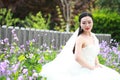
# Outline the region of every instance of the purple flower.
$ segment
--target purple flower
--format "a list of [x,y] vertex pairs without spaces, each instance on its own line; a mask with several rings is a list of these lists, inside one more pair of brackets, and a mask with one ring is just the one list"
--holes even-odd
[[15,33],[15,29],[14,29],[11,31],[13,35]]
[[8,76],[7,79],[7,80],[11,80]]
[[37,40],[33,39],[32,38],[32,42],[35,42]]
[[22,73],[23,71],[23,75],[24,74],[28,73],[28,69],[23,69]]
[[15,73],[19,67],[20,63],[19,61],[17,64],[12,65],[11,69],[12,67],[12,72],[14,72]]
[[8,64],[9,63],[6,59],[4,62],[0,62],[0,75],[6,75]]
[[20,52],[24,52],[25,51],[25,47],[26,46],[22,45],[20,47]]
[[23,76],[21,74],[18,78],[18,80],[24,80]]
[[8,40],[9,42],[8,38],[6,38],[2,41],[4,41],[4,43],[9,43]]
[[30,43],[30,41],[26,41],[26,44],[29,45]]
[[42,58],[37,62],[40,63],[44,62],[44,57],[40,57]]
[[55,40],[56,39],[52,39],[51,43],[52,41],[52,44]]
[[14,53],[14,46],[11,46],[10,51],[10,53]]
[[44,42],[43,47],[47,47],[47,44],[45,43]]
[[33,80],[33,79],[30,75],[29,80]]
[[14,39],[14,40],[19,41],[18,36],[17,38],[17,34],[15,34],[15,29],[13,29],[12,32]]
[[1,62],[0,65],[0,70],[1,74],[5,73],[5,72],[7,68],[6,64],[7,65],[5,62]]
[[14,37],[14,40],[19,41],[18,37],[16,37],[18,36]]
[[34,56],[31,52],[31,54],[29,54],[29,58],[32,58]]
[[12,74],[11,70],[8,70],[6,71],[7,75],[11,75]]
[[112,47],[112,50],[115,54],[120,55],[120,50],[119,52],[118,47]]
[[26,47],[23,45],[20,46],[21,50],[22,49]]
[[33,77],[37,78],[38,77],[38,73],[34,72],[32,76]]
[[105,48],[107,46],[107,42],[106,41],[102,41],[100,44],[101,49],[102,48]]

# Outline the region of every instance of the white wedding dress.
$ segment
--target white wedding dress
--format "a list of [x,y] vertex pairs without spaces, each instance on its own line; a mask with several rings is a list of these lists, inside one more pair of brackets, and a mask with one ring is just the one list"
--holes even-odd
[[[75,33],[74,34],[67,43],[66,45],[60,54],[52,61],[44,65],[41,72],[40,71],[40,75],[45,76],[43,77],[47,77],[47,80],[120,80],[120,74],[114,70],[103,65],[102,64],[102,68],[97,68],[94,70],[90,70],[86,68],[83,67],[75,61],[73,52],[72,52],[75,41],[75,39],[77,36],[77,34],[75,34],[79,31],[75,31],[77,32]],[[95,41],[95,45],[89,45],[82,49],[82,55],[83,57],[89,64],[94,65],[95,65],[95,59],[99,52],[99,46],[98,41],[95,35],[92,32],[92,34],[94,37]]]

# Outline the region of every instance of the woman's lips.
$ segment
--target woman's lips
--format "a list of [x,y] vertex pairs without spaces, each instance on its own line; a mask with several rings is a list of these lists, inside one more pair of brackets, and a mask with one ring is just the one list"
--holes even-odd
[[85,30],[89,30],[91,28],[85,28]]

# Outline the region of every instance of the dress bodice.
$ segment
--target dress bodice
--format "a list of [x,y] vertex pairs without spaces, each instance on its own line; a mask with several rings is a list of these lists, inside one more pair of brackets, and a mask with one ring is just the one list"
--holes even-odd
[[94,39],[94,44],[91,44],[87,46],[84,48],[82,48],[82,53],[81,53],[83,57],[89,64],[94,65],[95,65],[95,59],[99,53],[100,49],[99,46],[99,42],[97,38],[94,33],[91,33]]
[[89,64],[94,65],[95,65],[95,59],[99,52],[99,47],[96,45],[89,45],[84,48],[82,48],[82,52],[81,53],[83,57]]

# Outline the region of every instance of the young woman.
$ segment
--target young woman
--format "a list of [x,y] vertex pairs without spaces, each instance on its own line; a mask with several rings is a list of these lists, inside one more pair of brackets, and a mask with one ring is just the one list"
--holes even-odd
[[93,18],[91,14],[87,12],[83,12],[80,16],[79,18],[80,26],[75,32],[72,36],[68,41],[63,49],[59,55],[52,61],[43,66],[43,68],[40,74],[41,75],[48,78],[46,79],[49,80],[120,80],[120,74],[114,70],[109,68],[105,66],[100,64],[97,57],[98,54],[100,49],[99,48],[99,42],[97,38],[94,33],[91,32],[91,31],[93,27]]

